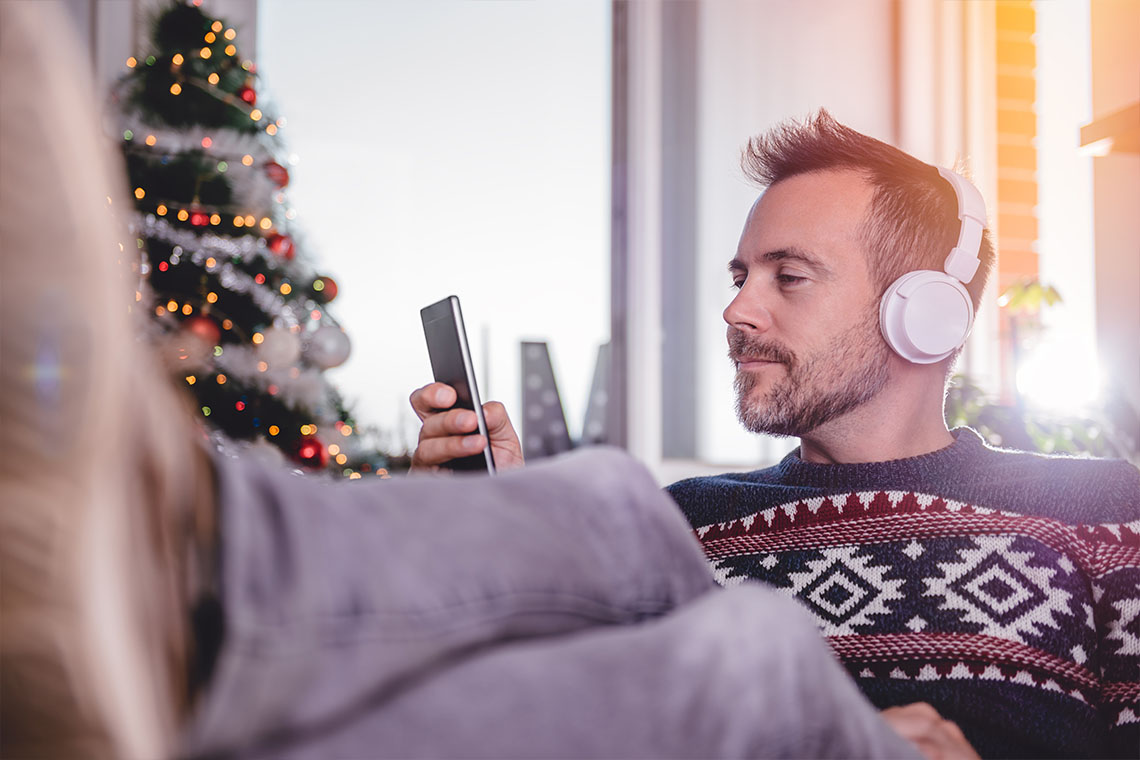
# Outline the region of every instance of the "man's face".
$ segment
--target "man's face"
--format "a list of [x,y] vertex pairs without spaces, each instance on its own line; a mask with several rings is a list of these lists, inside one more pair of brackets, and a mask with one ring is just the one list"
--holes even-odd
[[724,312],[730,356],[736,366],[737,415],[745,427],[754,432],[801,436],[849,412],[873,398],[887,384],[889,349],[880,335],[877,317],[878,300],[868,272],[866,255],[859,233],[872,196],[872,187],[854,172],[829,171],[790,177],[768,188],[751,210],[730,269],[738,293]]

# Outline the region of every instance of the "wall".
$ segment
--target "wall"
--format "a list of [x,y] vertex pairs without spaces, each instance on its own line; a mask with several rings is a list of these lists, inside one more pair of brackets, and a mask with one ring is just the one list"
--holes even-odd
[[[1094,228],[1096,259],[1096,312],[1098,349],[1108,382],[1124,397],[1136,412],[1140,412],[1140,226],[1137,222],[1137,211],[1140,207],[1140,154],[1114,153],[1093,159]],[[1092,115],[1095,120],[1140,101],[1140,4],[1132,0],[1095,0],[1091,5],[1092,67]],[[1130,432],[1140,438],[1140,428]]]
[[64,0],[63,4],[77,29],[80,39],[86,43],[88,60],[92,63],[94,77],[101,92],[106,92],[114,81],[126,70],[125,61],[135,50],[132,41],[135,27],[133,18],[134,4],[131,0]]
[[821,106],[853,128],[890,141],[894,141],[894,88],[891,2],[882,0],[853,3],[837,0],[809,3],[774,1],[723,0],[701,3],[697,141],[696,330],[698,457],[709,462],[751,464],[776,458],[795,444],[757,436],[742,429],[735,417],[732,384],[734,370],[726,357],[725,327],[721,314],[732,295],[726,265],[734,254],[745,217],[759,191],[744,180],[739,165],[740,151],[749,137],[787,118],[802,118]]

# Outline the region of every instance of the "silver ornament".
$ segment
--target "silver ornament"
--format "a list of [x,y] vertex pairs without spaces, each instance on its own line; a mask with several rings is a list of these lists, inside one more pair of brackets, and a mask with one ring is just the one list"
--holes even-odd
[[263,334],[263,340],[257,348],[258,356],[274,368],[280,368],[294,364],[300,356],[301,346],[298,336],[285,328],[274,327],[267,330]]
[[346,361],[350,354],[351,349],[350,342],[345,332],[338,327],[326,326],[318,329],[309,336],[305,350],[305,358],[314,365],[323,369],[327,369],[338,366]]

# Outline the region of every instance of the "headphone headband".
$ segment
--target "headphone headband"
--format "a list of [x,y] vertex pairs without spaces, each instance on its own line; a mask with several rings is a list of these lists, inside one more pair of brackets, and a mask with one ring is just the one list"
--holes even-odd
[[970,283],[980,265],[979,253],[986,220],[985,203],[980,193],[974,185],[957,173],[942,167],[937,167],[938,172],[953,188],[957,199],[960,228],[958,242],[948,255],[943,267],[945,272],[963,283]]

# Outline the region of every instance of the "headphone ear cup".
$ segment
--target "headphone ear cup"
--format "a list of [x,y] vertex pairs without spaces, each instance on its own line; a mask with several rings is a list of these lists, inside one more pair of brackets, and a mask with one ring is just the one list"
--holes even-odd
[[929,364],[943,360],[965,342],[973,323],[973,306],[970,296],[961,282],[945,273],[931,270],[916,270],[903,275],[889,287],[880,302],[880,328],[886,342],[898,354],[912,363]]

